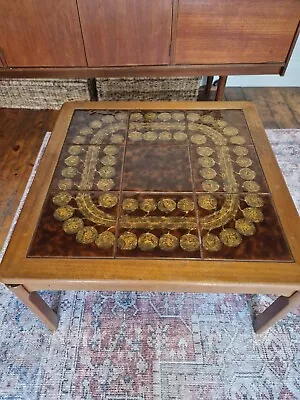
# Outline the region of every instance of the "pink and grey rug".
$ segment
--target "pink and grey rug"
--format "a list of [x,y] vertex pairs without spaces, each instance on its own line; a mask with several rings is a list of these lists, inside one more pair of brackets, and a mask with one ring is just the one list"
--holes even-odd
[[[252,314],[262,310],[273,300],[273,296],[258,296],[227,294],[206,294],[114,292],[44,292],[43,297],[60,315],[59,331],[52,334],[12,295],[2,286],[0,290],[0,399],[15,400],[53,399],[58,400],[202,400],[230,400],[276,400],[300,399],[300,309],[261,335],[254,335],[251,322]],[[271,130],[268,134],[279,162],[296,204],[300,212],[300,130]]]

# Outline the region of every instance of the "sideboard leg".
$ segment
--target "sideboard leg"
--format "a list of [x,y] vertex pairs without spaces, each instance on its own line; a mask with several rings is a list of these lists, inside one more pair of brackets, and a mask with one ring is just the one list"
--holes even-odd
[[22,285],[7,285],[8,289],[14,293],[38,318],[52,331],[56,331],[58,324],[58,317],[56,313],[47,305],[37,292],[30,292]]
[[213,84],[213,80],[214,76],[207,76],[207,79],[205,89],[205,96],[208,98],[210,96],[212,84]]
[[295,292],[289,297],[281,296],[274,301],[268,308],[254,319],[253,326],[256,333],[262,333],[276,322],[282,318],[286,316],[286,314],[294,309],[298,305],[300,305],[300,292]]
[[228,76],[220,76],[220,78],[218,82],[218,85],[215,99],[216,101],[220,101],[223,100],[225,89],[226,84]]

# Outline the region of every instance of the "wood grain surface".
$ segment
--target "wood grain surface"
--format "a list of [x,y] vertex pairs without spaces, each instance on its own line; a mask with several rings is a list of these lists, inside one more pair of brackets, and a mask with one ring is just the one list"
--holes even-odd
[[285,62],[299,22],[300,4],[299,0],[286,0],[283,5],[282,0],[269,0],[263,1],[249,0],[193,0],[180,0],[179,4],[175,53],[175,64],[194,64],[205,63],[209,64],[222,63],[252,63]]
[[168,64],[169,60],[169,49],[171,38],[172,0],[93,0],[78,0],[79,10],[87,56],[88,64],[91,67],[99,66],[122,65],[153,65]]
[[86,62],[77,8],[76,4],[76,0],[49,0],[45,1],[27,0],[16,0],[12,1],[0,0],[0,47],[2,48],[4,56],[9,67],[21,67],[46,66],[50,67],[75,66],[85,66]]

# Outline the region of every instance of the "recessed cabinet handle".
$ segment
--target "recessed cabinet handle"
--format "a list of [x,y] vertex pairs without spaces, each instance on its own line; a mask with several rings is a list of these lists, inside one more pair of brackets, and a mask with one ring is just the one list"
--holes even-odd
[[0,46],[0,67],[6,67],[8,66],[6,61],[3,49]]

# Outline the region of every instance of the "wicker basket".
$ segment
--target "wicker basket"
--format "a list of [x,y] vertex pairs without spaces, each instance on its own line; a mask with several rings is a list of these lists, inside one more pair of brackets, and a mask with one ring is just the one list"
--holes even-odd
[[90,100],[90,98],[87,81],[86,79],[4,79],[0,81],[0,107],[11,108],[42,109],[59,109],[64,102],[78,100],[83,101]]
[[180,100],[196,100],[197,98],[200,81],[200,77],[193,77],[191,78],[106,78],[108,79],[97,78],[96,83],[99,100]]

